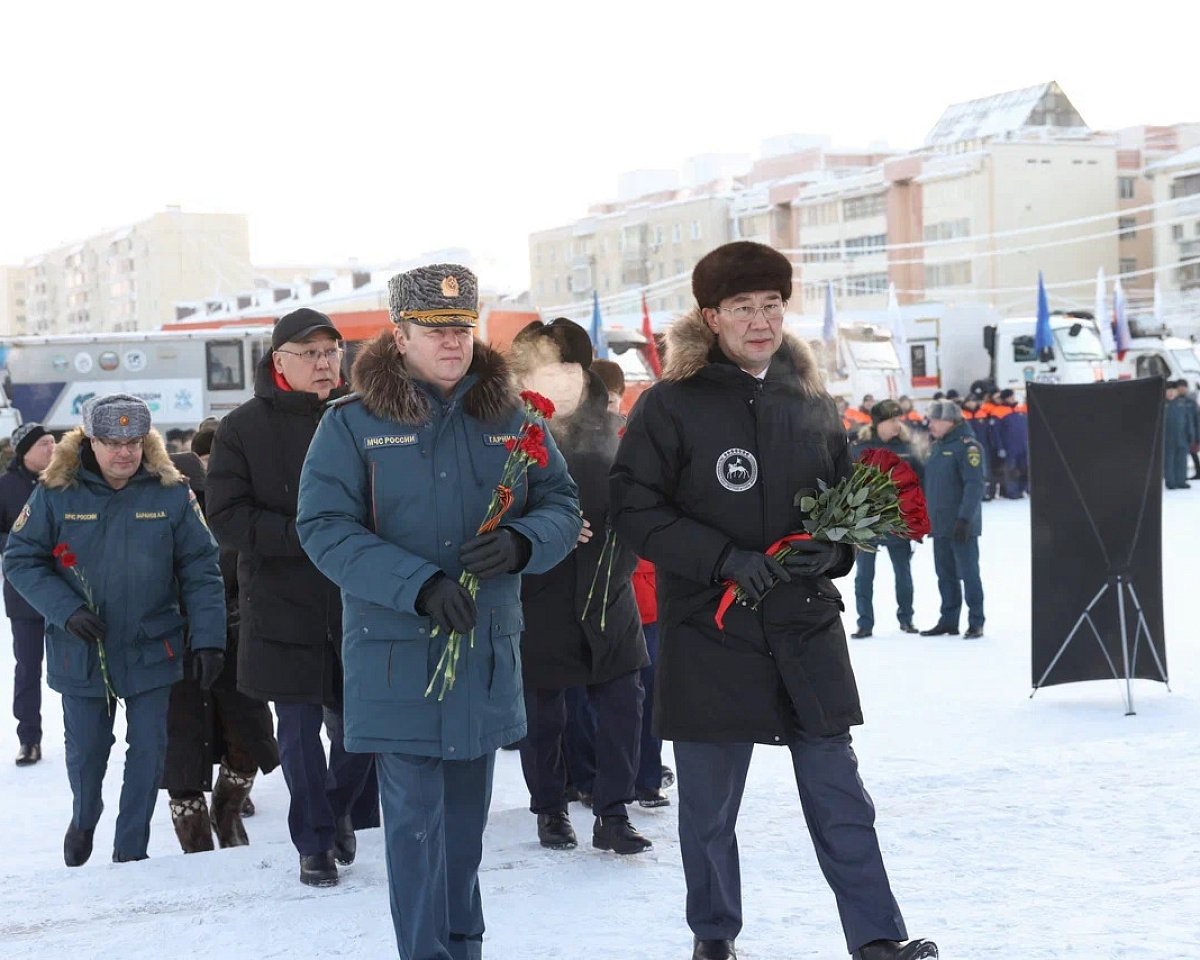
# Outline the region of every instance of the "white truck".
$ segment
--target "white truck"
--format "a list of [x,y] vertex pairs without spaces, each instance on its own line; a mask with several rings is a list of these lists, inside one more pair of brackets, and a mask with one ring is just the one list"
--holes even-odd
[[836,324],[837,338],[831,353],[823,339],[823,320],[788,313],[784,320],[784,328],[809,344],[822,367],[828,392],[833,396],[844,398],[854,406],[867,394],[879,399],[899,396],[909,391],[890,329],[883,323],[839,319]]
[[1200,346],[1188,340],[1173,336],[1164,328],[1149,330],[1132,321],[1130,331],[1134,334],[1123,359],[1112,358],[1112,375],[1122,380],[1160,376],[1167,380],[1186,379],[1193,389],[1200,389]]
[[271,326],[247,326],[192,331],[124,333],[15,338],[2,342],[8,396],[24,420],[40,422],[49,430],[62,431],[79,425],[82,404],[91,397],[116,392],[130,393],[148,402],[156,429],[191,429],[208,416],[222,416],[253,395],[255,365],[270,346]]

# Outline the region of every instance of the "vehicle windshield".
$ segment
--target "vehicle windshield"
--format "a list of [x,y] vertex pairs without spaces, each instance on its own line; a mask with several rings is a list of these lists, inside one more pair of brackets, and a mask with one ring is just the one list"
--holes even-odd
[[899,359],[891,339],[877,339],[867,340],[845,339],[844,342],[859,369],[896,369],[900,367]]
[[1193,347],[1185,349],[1176,349],[1171,351],[1179,367],[1184,373],[1196,378],[1200,378],[1200,348]]
[[1103,361],[1106,355],[1098,334],[1093,328],[1080,324],[1074,324],[1068,328],[1060,328],[1053,331],[1059,358],[1067,360],[1090,360]]

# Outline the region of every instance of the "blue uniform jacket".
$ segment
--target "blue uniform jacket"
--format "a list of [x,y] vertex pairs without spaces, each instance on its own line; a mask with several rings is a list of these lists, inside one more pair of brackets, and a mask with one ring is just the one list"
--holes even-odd
[[65,632],[65,621],[88,600],[82,582],[52,555],[56,546],[64,543],[77,558],[75,570],[85,579],[98,615],[106,624],[105,646],[111,680],[117,696],[127,697],[172,684],[182,678],[185,626],[192,649],[224,649],[226,641],[224,587],[218,563],[218,550],[186,481],[171,463],[160,435],[151,430],[143,449],[143,465],[122,490],[115,490],[102,478],[80,427],[64,436],[38,486],[10,532],[4,559],[4,576],[46,620],[48,685],[64,695],[103,697],[104,691],[96,646]]
[[[0,549],[3,549],[9,533],[37,484],[37,477],[26,468],[19,458],[15,458],[0,478]],[[5,610],[8,618],[39,620],[42,616],[5,580],[3,590]]]
[[951,537],[958,518],[968,521],[970,534],[978,537],[981,533],[981,505],[984,488],[984,460],[980,443],[972,434],[966,423],[960,423],[933,444],[925,469],[923,483],[934,537]]
[[[524,414],[510,390],[506,365],[500,355],[477,342],[470,371],[447,400],[409,377],[388,330],[363,350],[352,372],[356,394],[334,404],[317,430],[302,472],[297,522],[301,543],[319,570],[342,588],[345,743],[354,752],[397,752],[467,761],[525,736],[519,644],[523,626],[519,574],[482,581],[477,598],[479,615],[472,646],[464,642],[455,685],[442,702],[424,694],[446,640],[442,635],[431,638],[432,622],[413,608],[419,589],[437,571],[459,577],[459,545],[476,535],[508,454],[503,442],[519,430]],[[528,539],[533,551],[524,572],[544,574],[573,549],[582,525],[576,487],[557,448],[547,434],[550,462],[546,469],[531,467],[526,482],[518,483],[504,523]]]

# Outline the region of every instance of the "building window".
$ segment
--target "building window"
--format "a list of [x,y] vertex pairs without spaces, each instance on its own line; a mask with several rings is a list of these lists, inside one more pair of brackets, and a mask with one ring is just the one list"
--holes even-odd
[[802,249],[802,260],[806,263],[816,263],[835,262],[841,259],[841,246],[839,240],[825,243],[805,245]]
[[1200,173],[1182,177],[1175,180],[1170,187],[1171,199],[1177,199],[1197,194],[1200,194]]
[[849,297],[867,296],[886,293],[888,286],[888,277],[885,272],[848,276],[845,281],[845,295]]
[[970,236],[970,218],[961,218],[954,220],[937,222],[925,225],[923,234],[925,242],[931,242],[949,240]]
[[662,227],[657,225],[654,229],[654,242],[658,245],[662,245],[664,236]]
[[870,217],[884,215],[886,207],[886,201],[884,192],[863,197],[850,198],[842,201],[843,217],[846,220],[864,219]]
[[1172,239],[1175,241],[1182,241],[1184,234],[1184,228],[1182,224],[1172,225],[1171,232]]
[[878,234],[851,238],[846,240],[845,245],[846,256],[851,259],[862,256],[883,253],[886,246],[886,234]]
[[699,220],[691,220],[691,233],[690,235],[692,240],[697,240],[701,239],[701,225]]
[[681,243],[682,238],[682,228],[681,224],[673,224],[671,228],[671,240],[673,244]]
[[936,288],[969,285],[972,281],[971,261],[963,261],[926,265],[925,270],[925,287],[930,288]]
[[1119,198],[1123,200],[1129,200],[1134,198],[1135,194],[1135,177],[1122,176],[1118,178]]
[[1119,270],[1122,275],[1126,275],[1134,273],[1137,268],[1137,263],[1136,258],[1120,258],[1119,263]]
[[1136,238],[1136,217],[1120,217],[1118,220],[1119,240],[1131,240]]
[[914,344],[910,346],[911,370],[911,376],[915,378],[927,376],[927,366],[926,345],[922,344]]

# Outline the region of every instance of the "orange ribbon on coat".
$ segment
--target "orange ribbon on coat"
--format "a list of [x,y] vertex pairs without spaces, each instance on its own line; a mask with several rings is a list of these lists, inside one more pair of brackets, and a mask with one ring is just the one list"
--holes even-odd
[[[719,629],[724,630],[724,617],[735,601],[737,584],[733,581],[726,581],[725,589],[719,602],[715,617],[715,622]],[[781,538],[773,543],[765,552],[766,556],[774,557],[786,546],[794,542],[800,541],[811,540],[812,536],[807,533],[794,533]]]

